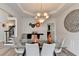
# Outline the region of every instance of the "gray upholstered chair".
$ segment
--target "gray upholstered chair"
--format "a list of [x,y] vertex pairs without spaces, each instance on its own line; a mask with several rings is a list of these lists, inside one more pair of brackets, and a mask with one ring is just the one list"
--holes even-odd
[[26,43],[26,56],[39,56],[39,48],[38,44],[30,44]]
[[54,56],[55,45],[57,45],[55,43],[51,44],[44,43],[42,48],[41,55],[42,56]]

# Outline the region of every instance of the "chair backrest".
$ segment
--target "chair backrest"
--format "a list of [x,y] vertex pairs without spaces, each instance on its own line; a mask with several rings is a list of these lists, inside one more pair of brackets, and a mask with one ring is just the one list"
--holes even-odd
[[48,44],[44,43],[42,48],[41,55],[42,56],[54,56],[55,44],[56,43],[50,44]]
[[39,56],[39,48],[38,44],[30,44],[26,43],[26,56]]

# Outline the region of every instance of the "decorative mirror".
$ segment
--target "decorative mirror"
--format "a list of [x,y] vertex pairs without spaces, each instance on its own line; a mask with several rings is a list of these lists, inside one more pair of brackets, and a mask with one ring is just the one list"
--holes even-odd
[[67,31],[72,32],[79,32],[79,9],[75,9],[77,10],[74,10],[67,15],[64,22],[64,26]]

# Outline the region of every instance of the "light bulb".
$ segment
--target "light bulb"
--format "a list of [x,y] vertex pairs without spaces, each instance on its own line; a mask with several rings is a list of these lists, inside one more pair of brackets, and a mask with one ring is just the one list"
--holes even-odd
[[44,15],[45,16],[49,15],[45,12]]
[[39,19],[39,22],[42,23],[46,20],[45,19],[41,19],[43,18]]
[[46,19],[50,18],[48,17],[50,16],[46,16]]
[[42,13],[37,13],[37,17],[38,15],[40,18],[41,14]]

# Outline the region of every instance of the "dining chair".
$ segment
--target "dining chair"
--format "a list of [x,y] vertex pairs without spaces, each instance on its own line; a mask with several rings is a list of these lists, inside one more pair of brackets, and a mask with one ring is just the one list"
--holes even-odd
[[44,43],[42,48],[41,55],[42,56],[54,56],[54,52],[56,44],[54,43],[50,44]]
[[39,47],[37,43],[33,44],[26,43],[26,56],[39,56],[40,55],[39,52]]

